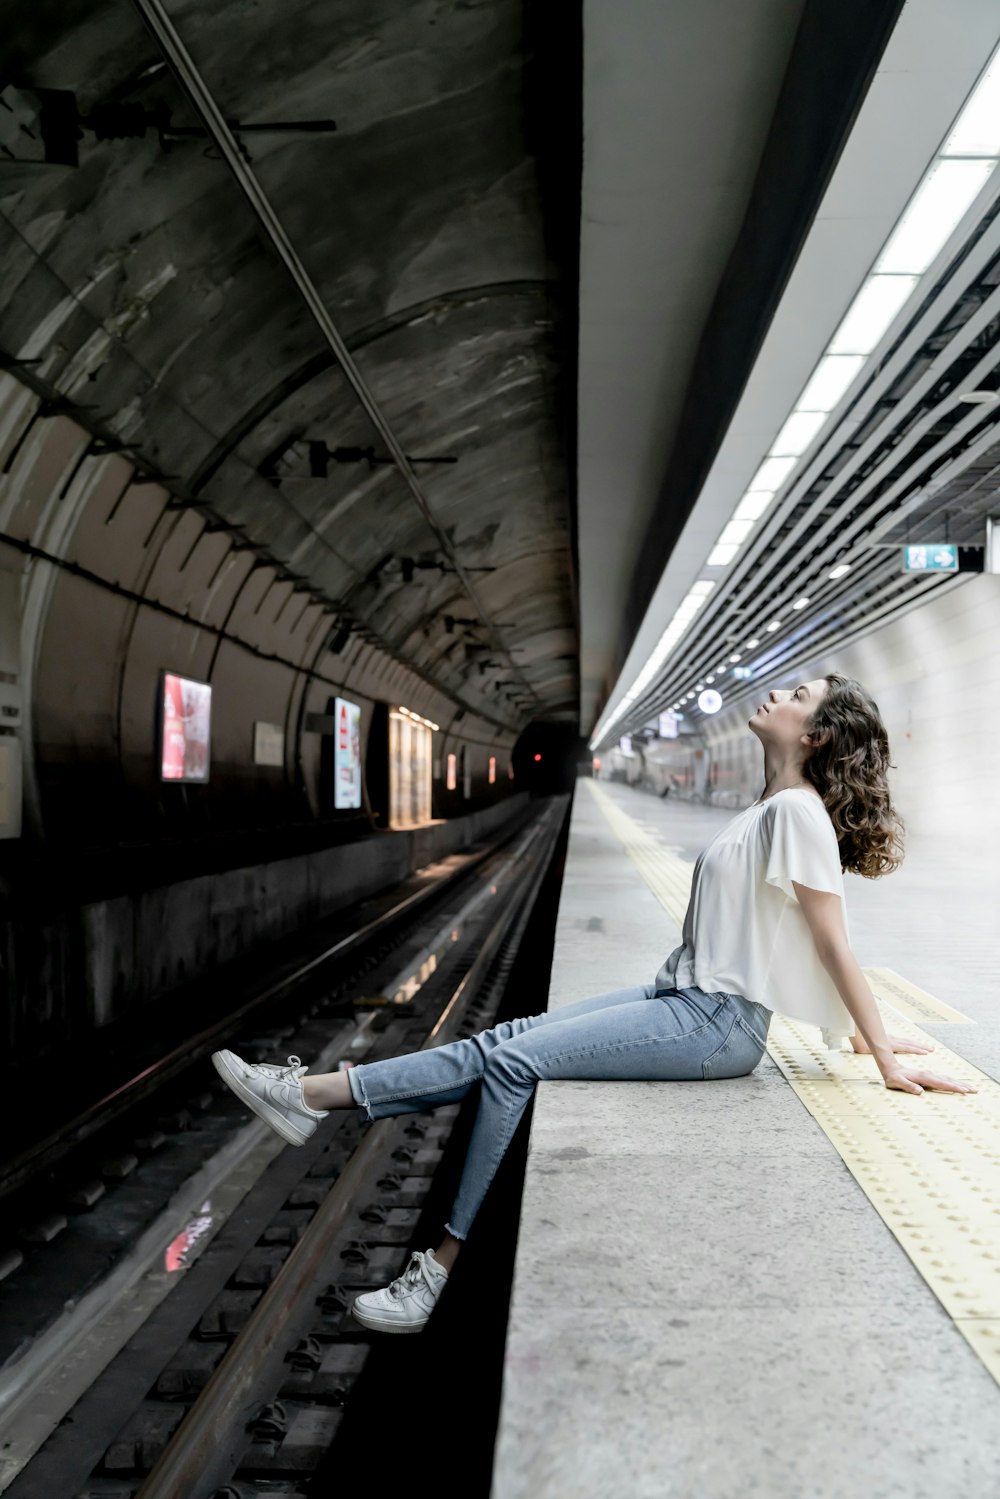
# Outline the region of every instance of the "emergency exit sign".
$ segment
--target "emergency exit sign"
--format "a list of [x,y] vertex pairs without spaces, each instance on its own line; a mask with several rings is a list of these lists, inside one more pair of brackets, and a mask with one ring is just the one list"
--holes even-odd
[[927,544],[908,544],[903,547],[903,572],[957,572],[959,568],[958,545],[946,543],[929,543]]

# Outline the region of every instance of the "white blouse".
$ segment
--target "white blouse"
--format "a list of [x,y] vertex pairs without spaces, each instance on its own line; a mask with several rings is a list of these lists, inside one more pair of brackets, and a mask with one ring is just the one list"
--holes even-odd
[[726,824],[699,856],[694,871],[690,898],[682,929],[683,944],[671,953],[655,977],[656,987],[698,987],[704,991],[736,993],[771,1010],[823,1027],[827,1046],[835,1050],[854,1029],[853,1020],[819,958],[809,925],[794,893],[793,880],[806,887],[838,894],[844,901],[844,883],[834,826],[817,792],[793,786],[749,806]]

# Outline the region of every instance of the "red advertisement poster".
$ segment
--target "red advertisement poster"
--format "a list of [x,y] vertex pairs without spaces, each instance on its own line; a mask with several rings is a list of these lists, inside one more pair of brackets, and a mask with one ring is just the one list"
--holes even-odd
[[356,808],[361,807],[361,757],[360,734],[360,706],[338,697],[335,701],[335,786],[334,806],[339,809]]
[[161,776],[163,780],[204,782],[208,780],[209,766],[211,686],[165,672],[163,680],[162,740],[161,745]]

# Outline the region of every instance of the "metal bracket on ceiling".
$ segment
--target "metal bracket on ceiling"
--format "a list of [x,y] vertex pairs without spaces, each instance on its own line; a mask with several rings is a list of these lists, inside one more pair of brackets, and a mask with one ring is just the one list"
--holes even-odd
[[[137,468],[131,481],[132,487],[139,487],[151,485],[167,486],[173,483],[181,482],[181,477],[177,475],[166,475],[154,470],[142,468]],[[195,502],[175,498],[168,501],[165,508],[172,509],[192,509],[197,507]]]
[[[149,106],[133,100],[111,100],[95,103],[86,114],[81,112],[75,91],[25,84],[5,86],[4,107],[14,116],[16,149],[3,145],[3,158],[18,165],[41,167],[60,166],[79,167],[79,147],[86,131],[98,142],[144,139],[148,131],[154,133],[161,150],[167,152],[185,140],[195,138],[211,140],[212,131],[204,125],[180,126],[173,124],[171,107],[163,99]],[[225,121],[243,158],[249,163],[251,157],[241,137],[248,134],[332,134],[337,128],[335,120],[315,120],[248,123],[235,120]],[[32,155],[18,155],[16,151],[33,150]]]
[[303,433],[295,431],[286,438],[264,457],[258,465],[256,471],[259,476],[267,480],[276,489],[282,481],[282,477],[278,472],[278,465],[284,457],[303,437]]
[[[392,456],[385,457],[376,455],[374,446],[337,446],[330,448],[324,440],[309,439],[308,443],[310,471],[310,478],[328,478],[329,463],[333,462],[341,465],[366,461],[370,471],[379,465],[395,465],[396,459]],[[459,461],[456,455],[419,457],[405,455],[407,463],[454,464]]]
[[37,409],[36,416],[41,419],[47,419],[60,415],[72,415],[79,412],[98,410],[95,405],[76,402],[65,396],[58,395],[42,399]]

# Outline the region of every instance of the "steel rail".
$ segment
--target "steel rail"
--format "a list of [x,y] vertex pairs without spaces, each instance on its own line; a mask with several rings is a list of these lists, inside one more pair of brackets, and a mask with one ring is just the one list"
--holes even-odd
[[453,871],[434,880],[363,925],[350,932],[313,957],[275,981],[234,1010],[189,1037],[155,1063],[143,1069],[43,1138],[0,1166],[0,1200],[42,1170],[47,1168],[130,1108],[216,1048],[217,1043],[232,1035],[232,1027],[298,984],[323,965],[345,956],[400,919],[440,896],[451,885],[476,870],[522,830],[524,822],[519,818],[503,837]]
[[[373,1123],[278,1274],[204,1387],[136,1495],[136,1499],[207,1499],[229,1480],[247,1445],[246,1424],[260,1400],[259,1387],[279,1371],[290,1339],[298,1336],[301,1318],[310,1313],[315,1294],[329,1273],[327,1261],[332,1245],[364,1185],[368,1168],[384,1147],[396,1121],[390,1118]],[[529,901],[535,897],[551,861],[560,824],[559,819],[538,848],[543,829],[541,822],[532,830],[525,854],[535,842],[535,860],[481,945],[472,966],[460,980],[420,1050],[447,1042],[452,1036],[475,986],[485,975],[502,942]]]
[[446,533],[434,515],[400,443],[364,379],[311,278],[291,242],[273,206],[238,145],[234,134],[160,0],[131,0],[204,123],[209,134],[290,275],[320,331],[334,353],[361,406],[387,446],[400,473],[420,511],[452,565],[468,597],[489,631],[495,649],[508,659],[512,671],[536,703],[542,701],[520,671],[470,577],[460,561]]

